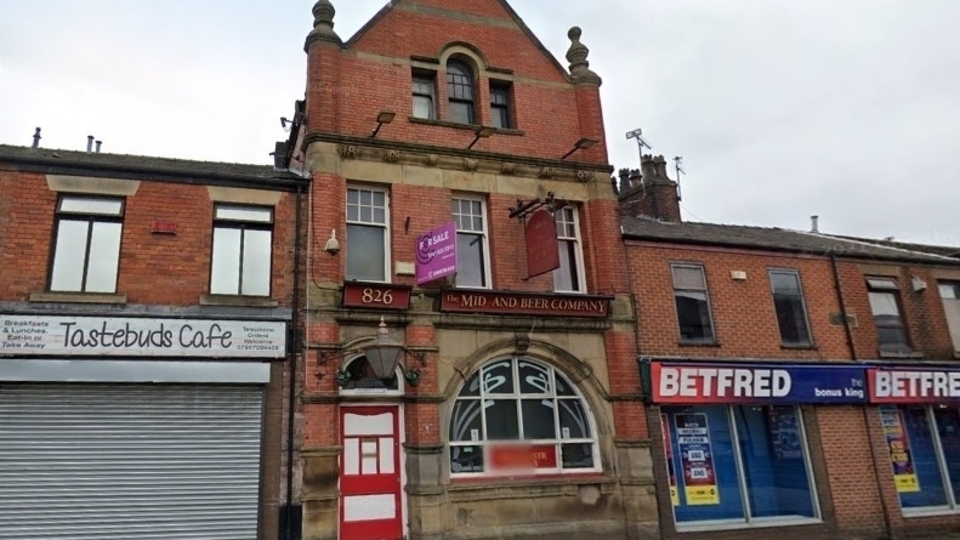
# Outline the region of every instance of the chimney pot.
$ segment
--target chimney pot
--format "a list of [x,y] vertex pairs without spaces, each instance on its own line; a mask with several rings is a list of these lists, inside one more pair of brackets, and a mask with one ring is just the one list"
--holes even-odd
[[35,149],[39,148],[39,144],[41,137],[41,128],[36,126],[35,130],[35,134],[34,132],[33,139],[32,148]]
[[101,151],[101,147],[102,141],[98,140],[96,141],[95,142],[95,151],[96,153],[100,153]]
[[94,136],[88,134],[87,139],[86,153],[91,153],[93,148]]
[[816,233],[820,232],[819,231],[818,222],[819,216],[817,215],[812,215],[811,217],[810,215],[811,223],[811,232]]

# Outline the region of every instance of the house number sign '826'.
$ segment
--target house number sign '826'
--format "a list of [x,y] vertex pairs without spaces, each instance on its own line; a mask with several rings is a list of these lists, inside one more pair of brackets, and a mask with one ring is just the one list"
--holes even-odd
[[402,310],[408,309],[410,298],[410,288],[406,286],[383,284],[367,284],[351,283],[344,286],[343,303],[344,307],[351,307],[371,309],[379,309]]

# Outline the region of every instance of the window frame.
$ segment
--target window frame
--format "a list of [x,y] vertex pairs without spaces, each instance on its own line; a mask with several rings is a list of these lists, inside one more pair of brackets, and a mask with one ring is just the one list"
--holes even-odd
[[[896,278],[884,276],[866,276],[866,284],[868,300],[871,310],[871,315],[877,337],[877,344],[880,352],[895,353],[909,353],[913,351],[912,344],[907,323],[905,318],[899,283]],[[897,312],[898,325],[890,324],[878,324],[872,301],[869,297],[873,294],[888,294],[892,296]],[[880,328],[893,329],[901,329],[903,336],[903,343],[899,346],[884,345],[880,340]]]
[[[107,196],[87,194],[63,193],[58,196],[54,211],[54,217],[52,231],[52,239],[49,249],[46,290],[53,293],[106,294],[117,294],[121,261],[126,203],[126,197]],[[120,240],[118,244],[116,253],[117,267],[112,290],[108,292],[87,290],[87,281],[90,262],[90,252],[93,234],[93,226],[95,222],[120,223]],[[63,220],[86,223],[87,229],[80,289],[76,290],[68,289],[54,289],[54,271],[56,267],[56,257],[58,245],[60,238],[60,224]],[[120,210],[115,214],[63,210],[63,203],[68,200],[120,202]]]
[[[675,315],[680,343],[684,345],[713,345],[718,342],[717,335],[717,330],[712,311],[713,311],[705,265],[701,263],[687,262],[671,262],[669,264],[672,292]],[[694,339],[684,338],[680,321],[680,312],[677,303],[677,292],[688,291],[702,292],[705,296],[708,318],[710,325],[711,337],[708,339]],[[675,282],[674,273],[674,268],[691,268],[700,270],[703,278],[704,287],[702,290],[698,289],[678,289]]]
[[[570,204],[556,210],[554,216],[555,226],[559,229],[561,224],[558,220],[558,216],[568,210],[572,216],[571,224],[574,226],[574,237],[562,236],[559,231],[557,232],[558,250],[561,243],[568,242],[572,242],[574,246],[574,262],[577,279],[573,290],[560,289],[557,285],[556,273],[559,269],[553,271],[554,285],[554,292],[562,293],[581,294],[586,294],[587,292],[583,255],[582,235],[579,222],[579,211],[580,209],[578,205]],[[562,263],[563,253],[561,250],[561,265]]]
[[[944,310],[947,321],[949,331],[955,352],[960,354],[960,318],[956,319],[952,318],[949,310],[947,302],[952,302],[955,306],[960,306],[960,281],[954,280],[938,280],[937,283],[938,290]],[[953,298],[944,295],[944,289],[951,289]]]
[[[380,283],[388,284],[392,282],[391,261],[391,236],[390,191],[388,187],[359,183],[349,182],[346,187],[345,196],[345,223],[347,256],[344,261],[344,275],[345,281]],[[355,225],[369,227],[380,227],[384,229],[383,240],[384,280],[363,280],[349,276],[349,253],[350,247],[349,231],[350,225]],[[360,195],[361,191],[368,191],[372,193],[382,193],[384,197],[384,224],[359,221]],[[358,190],[358,220],[349,220],[349,194],[350,190]]]
[[[814,344],[808,309],[806,305],[805,295],[799,270],[786,268],[768,268],[768,277],[771,289],[771,298],[774,304],[774,310],[777,321],[781,339],[781,345],[785,347],[812,347]],[[797,296],[799,299],[803,314],[803,320],[806,331],[806,340],[794,343],[787,342],[784,338],[782,331],[780,329],[780,314],[776,307],[776,298],[778,295],[774,283],[774,274],[781,274],[794,276],[796,280],[798,292]]]
[[[914,474],[918,474],[916,467],[915,443],[909,437],[906,422],[906,410],[911,407],[922,407],[929,431],[929,435],[934,446],[934,457],[942,483],[941,487],[946,500],[946,505],[904,507],[899,492],[897,498],[898,504],[904,517],[912,517],[930,515],[952,515],[960,513],[960,492],[955,491],[950,475],[939,427],[934,409],[939,405],[926,403],[890,405],[881,406],[878,410],[882,422],[883,409],[896,411],[900,418],[903,435],[908,441],[912,461],[914,465]],[[888,455],[887,459],[890,463],[891,479],[894,479],[893,462]],[[955,413],[960,414],[956,404],[950,404],[947,409],[952,409]]]
[[[465,125],[477,125],[479,118],[477,107],[477,75],[474,69],[472,69],[468,62],[460,58],[451,58],[446,65],[446,78],[449,121]],[[454,104],[461,104],[468,105],[469,112],[467,122],[462,122],[454,117],[452,112]],[[462,98],[456,97],[456,87],[469,88],[471,98],[469,100]],[[462,68],[465,74],[451,73],[451,66]],[[466,82],[454,80],[458,77],[466,78]]]
[[[411,116],[415,118],[429,120],[435,120],[438,118],[437,109],[437,99],[436,72],[414,69],[411,76],[412,96],[412,112]],[[416,100],[418,97],[430,99],[430,111],[427,117],[417,116]],[[424,84],[429,87],[429,93],[424,93],[415,87],[419,84]]]
[[[211,295],[232,296],[254,298],[271,298],[273,291],[274,249],[275,234],[274,227],[276,215],[274,207],[270,206],[223,202],[214,202],[213,215],[208,283],[208,290]],[[243,262],[244,256],[246,230],[265,231],[270,232],[270,243],[267,279],[267,295],[261,295],[243,294],[244,282]],[[216,253],[216,232],[218,228],[225,229],[240,229],[239,259],[237,269],[238,277],[236,293],[214,292],[213,286],[215,253]],[[269,221],[244,220],[244,219],[218,217],[219,209],[232,209],[265,211],[269,212]]]
[[[516,122],[514,116],[514,101],[512,98],[512,84],[508,81],[503,81],[492,79],[489,82],[489,95],[491,118],[491,125],[498,129],[516,129]],[[503,111],[506,124],[500,126],[496,125],[496,121],[499,111]],[[497,96],[502,93],[503,103],[497,102]]]
[[[603,464],[599,446],[600,439],[594,410],[577,385],[573,383],[567,375],[550,363],[538,359],[520,355],[502,356],[482,363],[466,377],[451,402],[446,419],[444,441],[446,452],[446,466],[452,480],[469,479],[495,479],[518,476],[515,471],[491,470],[490,449],[495,447],[528,444],[534,446],[556,445],[556,468],[535,468],[525,471],[525,476],[598,475],[603,473]],[[553,414],[555,437],[551,439],[524,438],[524,430],[522,402],[536,399],[551,399],[554,405]],[[518,439],[488,439],[487,434],[487,423],[485,401],[510,401],[516,405]],[[476,395],[460,396],[474,377],[482,377],[483,370],[502,362],[511,362],[513,391],[508,393],[487,393],[481,380]],[[451,437],[456,406],[459,401],[479,401],[480,438],[455,441]],[[564,438],[558,405],[558,401],[578,401],[586,417],[590,437],[576,437]],[[521,362],[527,362],[550,372],[550,392],[538,393],[521,393],[519,371]],[[484,470],[480,472],[454,472],[452,465],[454,447],[482,447]],[[593,467],[578,467],[564,468],[562,450],[563,444],[590,444]],[[557,390],[558,377],[571,389],[571,395],[560,395]]]
[[[678,505],[671,505],[671,514],[678,533],[762,527],[793,526],[823,522],[823,511],[820,504],[820,496],[813,464],[803,407],[794,403],[781,404],[773,403],[764,406],[792,407],[798,423],[798,430],[808,486],[810,493],[813,517],[799,516],[752,516],[754,509],[751,504],[748,482],[748,467],[745,466],[740,433],[735,411],[737,408],[750,407],[751,404],[698,404],[693,407],[722,407],[731,439],[730,443],[733,450],[733,459],[743,514],[743,518],[736,518],[690,521],[678,521],[676,511]],[[669,424],[668,429],[663,431],[664,435],[670,437],[670,445],[675,435],[673,421],[668,420]],[[672,418],[672,414],[661,412],[661,421]],[[673,448],[673,459],[677,459],[677,448]],[[663,474],[668,474],[670,463],[664,455],[668,468]],[[667,408],[682,409],[682,405],[675,405]],[[679,490],[681,486],[679,479],[675,487]],[[682,474],[682,468],[677,470],[678,476]],[[662,451],[666,452],[665,445]]]
[[[456,227],[457,242],[459,242],[459,234],[479,234],[482,240],[483,274],[484,285],[480,286],[464,285],[457,284],[454,280],[454,286],[458,289],[488,290],[493,288],[492,277],[492,261],[490,256],[489,241],[489,214],[486,197],[479,195],[454,193],[451,197],[451,206],[454,201],[464,200],[468,201],[479,202],[480,206],[482,223],[482,234],[472,230],[461,230],[458,224]],[[451,217],[456,222],[456,217],[451,209]],[[458,265],[462,263],[458,259]]]

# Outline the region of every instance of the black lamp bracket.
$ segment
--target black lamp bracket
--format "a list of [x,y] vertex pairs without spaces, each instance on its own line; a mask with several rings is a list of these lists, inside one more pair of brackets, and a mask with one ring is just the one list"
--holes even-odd
[[556,207],[554,193],[549,191],[544,198],[537,197],[528,201],[524,201],[521,199],[517,199],[517,206],[510,209],[509,219],[519,219],[522,223],[526,217],[543,206],[547,206],[552,213]]

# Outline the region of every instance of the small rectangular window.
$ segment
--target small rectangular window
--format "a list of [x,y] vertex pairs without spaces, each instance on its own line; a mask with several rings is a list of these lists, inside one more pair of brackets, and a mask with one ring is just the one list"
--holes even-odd
[[811,339],[804,299],[801,287],[799,274],[792,270],[770,270],[769,274],[774,302],[782,343],[789,346],[806,346],[811,344]]
[[572,206],[567,206],[556,211],[555,216],[560,263],[560,267],[553,271],[554,283],[555,292],[585,292],[582,255],[577,209]]
[[950,333],[955,351],[960,351],[960,282],[954,282],[940,282],[938,286],[944,307]]
[[425,119],[436,119],[435,92],[435,75],[424,72],[414,72],[412,79],[413,113],[413,117]]
[[486,210],[484,200],[477,198],[453,198],[451,205],[452,214],[457,226],[457,260],[458,270],[456,278],[457,287],[490,288],[489,249],[487,239]]
[[681,342],[692,343],[713,343],[715,338],[704,270],[701,265],[675,264],[671,266],[676,308],[680,332]]
[[869,300],[877,334],[879,347],[882,351],[899,352],[909,352],[910,348],[905,325],[901,314],[899,294],[899,288],[895,279],[888,278],[867,278]]
[[502,83],[491,83],[490,88],[491,109],[492,123],[494,127],[504,129],[509,129],[514,127],[511,121],[510,96],[510,86]]
[[347,229],[346,233],[347,250],[347,263],[346,276],[348,280],[379,282],[387,282],[389,278],[389,241],[388,196],[385,190],[366,187],[350,187],[347,191]]
[[49,291],[62,292],[115,293],[116,289],[121,244],[124,203],[123,199],[65,196],[59,199],[56,220],[54,249],[49,282]]
[[210,288],[211,294],[251,296],[269,296],[271,283],[273,208],[217,204],[215,207]]

